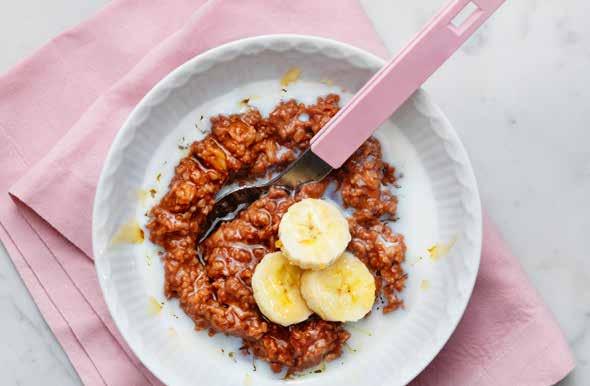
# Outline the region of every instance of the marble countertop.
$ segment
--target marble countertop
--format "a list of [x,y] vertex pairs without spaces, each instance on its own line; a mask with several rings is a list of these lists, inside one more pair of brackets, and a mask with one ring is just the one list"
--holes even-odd
[[[590,261],[585,238],[590,231],[590,87],[590,24],[586,21],[590,11],[590,3],[584,0],[520,0],[508,2],[425,86],[454,124],[470,154],[478,180],[484,205],[529,275],[533,284],[555,314],[577,358],[577,368],[560,385],[590,385]],[[63,351],[49,330],[6,254],[0,245],[0,306],[3,311],[0,317],[0,383],[7,385],[77,385],[81,383]],[[0,14],[0,73],[5,71],[59,32],[78,23],[104,5],[108,0],[22,0],[3,5]],[[390,51],[397,51],[442,4],[444,0],[401,1],[361,0]]]

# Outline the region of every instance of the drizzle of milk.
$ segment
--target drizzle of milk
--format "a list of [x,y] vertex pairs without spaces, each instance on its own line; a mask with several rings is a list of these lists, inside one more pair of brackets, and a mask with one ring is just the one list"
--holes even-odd
[[344,212],[345,217],[352,217],[354,213],[354,208],[346,207],[343,201],[341,193],[337,190],[338,184],[334,180],[327,185],[326,189],[322,198],[335,204],[340,210]]

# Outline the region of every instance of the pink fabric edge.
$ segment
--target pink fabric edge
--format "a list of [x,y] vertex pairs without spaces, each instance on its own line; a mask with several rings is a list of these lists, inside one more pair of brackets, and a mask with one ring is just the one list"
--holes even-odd
[[77,290],[119,345],[133,365],[147,378],[152,385],[161,385],[159,381],[139,360],[128,346],[115,325],[104,301],[94,266],[78,248],[65,239],[49,224],[28,207],[17,200],[17,205],[25,220],[45,245],[55,260],[68,277],[73,285]]
[[[498,255],[507,255],[508,259],[514,260],[511,271],[522,278],[521,288],[522,296],[529,299],[530,303],[534,305],[534,313],[522,327],[503,339],[504,349],[496,353],[496,355],[474,380],[474,384],[494,385],[499,384],[539,385],[546,382],[555,383],[566,377],[574,368],[576,364],[574,356],[560,327],[552,312],[548,308],[535,288],[530,281],[519,260],[513,255],[499,229],[492,220],[485,209],[482,213],[483,226],[482,253],[482,260],[485,252],[496,257],[495,263],[501,261]],[[541,345],[536,341],[531,341],[530,336],[542,337],[546,341]],[[499,374],[501,377],[494,377],[489,374]],[[532,367],[535,371],[523,371]],[[533,362],[531,358],[538,359]]]
[[[548,328],[546,320],[554,320],[553,316],[545,311],[532,320],[515,336],[511,337],[510,342],[502,353],[481,372],[479,376],[473,379],[473,384],[498,385],[516,384],[522,386],[534,386],[548,383],[554,384],[566,377],[575,368],[575,360],[567,345],[563,344],[565,338],[559,329]],[[543,342],[531,342],[530,336],[543,337]],[[506,369],[513,369],[507,372]],[[530,371],[531,367],[535,371]],[[554,366],[545,366],[549,364]]]
[[[27,207],[8,201],[0,201],[0,223],[2,230],[6,236],[8,251],[20,274],[22,266],[27,268],[21,272],[31,274],[33,279],[25,281],[25,285],[37,283],[40,291],[31,292],[32,298],[43,302],[46,298],[52,307],[40,308],[51,328],[62,320],[68,329],[52,330],[61,345],[62,331],[69,332],[75,339],[88,361],[70,360],[82,378],[89,378],[88,384],[101,384],[124,385],[128,380],[137,383],[137,373],[129,370],[134,367],[140,371],[147,371],[134,356],[120,355],[122,348],[92,309],[89,313],[85,309],[90,305],[87,299],[59,264],[55,264],[56,257],[28,221],[39,217]],[[0,137],[5,137],[3,152],[7,151],[11,161],[17,168],[27,164],[22,154],[0,125]],[[96,279],[92,263],[87,259],[69,255],[65,257],[74,258],[76,263],[85,263],[92,269],[92,277]],[[62,347],[66,350],[71,347],[78,354],[79,352],[70,340],[64,340]],[[142,385],[151,377],[140,375]],[[93,376],[93,371],[98,375],[99,379]],[[111,339],[115,344],[108,344]],[[57,237],[67,243],[62,237]]]
[[[113,385],[126,385],[129,380],[134,384],[145,384],[146,378],[140,374],[134,364],[127,357],[111,334],[88,305],[87,300],[80,294],[71,281],[59,265],[55,264],[54,258],[25,219],[14,207],[10,210],[8,206],[0,206],[0,219],[13,244],[18,246],[18,252],[31,270],[57,311],[70,327],[71,331],[98,372],[104,384]],[[24,242],[19,242],[23,237],[28,239]],[[45,287],[48,283],[52,287]],[[33,238],[29,237],[33,233]]]
[[73,333],[70,326],[58,311],[46,292],[41,285],[38,279],[10,237],[2,224],[0,224],[0,239],[5,247],[17,271],[22,279],[45,321],[68,357],[80,378],[85,385],[104,385],[104,381],[91,360],[86,353],[82,346]]

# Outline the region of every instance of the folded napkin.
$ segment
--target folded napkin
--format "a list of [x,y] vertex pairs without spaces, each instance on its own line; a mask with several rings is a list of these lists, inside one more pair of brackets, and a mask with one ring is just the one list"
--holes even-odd
[[[357,0],[248,0],[119,0],[113,2],[93,18],[58,37],[0,78],[0,237],[44,316],[86,385],[139,385],[160,383],[137,360],[121,338],[110,318],[99,289],[91,258],[91,210],[95,188],[105,155],[114,136],[132,109],[154,84],[180,64],[201,52],[226,42],[254,35],[277,33],[313,34],[344,41],[382,56],[387,54]],[[529,283],[517,261],[507,250],[493,225],[485,218],[481,267],[472,298],[461,323],[441,353],[415,381],[415,385],[548,385],[557,382],[574,367],[572,355],[557,324]]]

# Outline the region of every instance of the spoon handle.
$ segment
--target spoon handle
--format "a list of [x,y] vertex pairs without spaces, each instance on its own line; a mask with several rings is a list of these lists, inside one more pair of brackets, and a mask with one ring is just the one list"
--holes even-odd
[[[505,0],[452,0],[428,23],[404,49],[371,78],[323,129],[315,135],[311,142],[311,150],[334,168],[340,167],[373,132],[378,126],[390,116],[482,25]],[[464,12],[472,12],[461,21]]]

